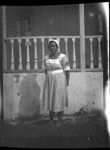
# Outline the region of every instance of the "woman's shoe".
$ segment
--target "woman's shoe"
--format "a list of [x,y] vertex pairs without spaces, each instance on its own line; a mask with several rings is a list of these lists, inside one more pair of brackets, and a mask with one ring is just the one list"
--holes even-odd
[[51,126],[55,125],[55,120],[50,120],[48,125]]
[[63,123],[62,120],[58,120],[56,123],[56,127],[60,127],[62,124]]

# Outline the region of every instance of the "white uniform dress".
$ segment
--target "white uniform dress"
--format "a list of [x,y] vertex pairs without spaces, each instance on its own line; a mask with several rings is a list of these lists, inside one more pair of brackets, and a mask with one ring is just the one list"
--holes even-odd
[[64,70],[70,70],[70,68],[68,64],[68,60],[65,54],[61,53],[62,54],[59,54],[58,58],[54,59],[50,59],[48,55],[45,57],[44,62],[45,69],[47,70],[47,74],[45,80],[43,92],[43,102],[44,110],[47,110],[56,112],[60,111],[64,111],[65,106],[68,107],[68,101],[67,84]]

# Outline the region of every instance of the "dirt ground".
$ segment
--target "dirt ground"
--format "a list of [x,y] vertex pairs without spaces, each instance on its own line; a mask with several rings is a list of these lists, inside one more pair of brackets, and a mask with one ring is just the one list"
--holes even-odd
[[38,148],[86,148],[90,147],[91,148],[96,147],[100,148],[101,147],[109,147],[109,137],[106,124],[106,119],[102,113],[92,113],[90,114],[76,114],[68,116],[65,116],[60,124],[55,123],[51,124],[49,123],[49,119],[48,117],[30,120],[29,119],[19,120],[19,122],[15,123],[16,122],[9,124],[8,122],[4,122],[3,126],[0,127],[2,127],[1,138],[1,142],[0,146],[5,147],[13,147]]

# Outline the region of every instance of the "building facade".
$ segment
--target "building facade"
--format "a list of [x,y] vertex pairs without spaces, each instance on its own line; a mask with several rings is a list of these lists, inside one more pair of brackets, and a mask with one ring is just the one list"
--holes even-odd
[[14,119],[20,116],[25,116],[42,115],[48,114],[48,112],[44,112],[42,105],[42,94],[44,83],[45,76],[43,68],[43,60],[44,56],[48,53],[47,45],[49,38],[53,37],[59,39],[60,45],[59,52],[65,53],[68,57],[71,70],[70,77],[70,83],[68,88],[69,100],[69,107],[65,109],[65,114],[70,114],[78,111],[81,107],[86,106],[91,109],[97,109],[104,110],[103,83],[103,54],[106,49],[105,25],[104,18],[104,13],[102,9],[100,4],[92,3],[94,4],[81,4],[65,5],[61,5],[29,6],[2,6],[2,16],[3,38],[3,100],[1,100],[2,105],[1,109],[3,109],[5,119]]

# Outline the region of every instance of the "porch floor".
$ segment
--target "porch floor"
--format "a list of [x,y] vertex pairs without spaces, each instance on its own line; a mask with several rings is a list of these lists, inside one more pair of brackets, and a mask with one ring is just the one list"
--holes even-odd
[[2,131],[2,138],[1,143],[0,145],[4,146],[13,147],[29,147],[52,148],[69,148],[96,147],[109,147],[109,137],[108,132],[106,126],[106,121],[105,117],[101,114],[97,113],[99,114],[79,114],[75,115],[65,116],[64,117],[61,124],[59,126],[55,124],[49,124],[49,119],[48,117],[34,120],[22,121],[20,123],[11,125],[7,123],[4,122],[4,127]]

